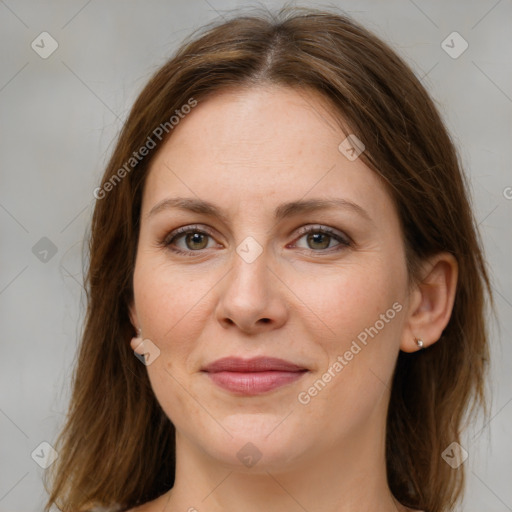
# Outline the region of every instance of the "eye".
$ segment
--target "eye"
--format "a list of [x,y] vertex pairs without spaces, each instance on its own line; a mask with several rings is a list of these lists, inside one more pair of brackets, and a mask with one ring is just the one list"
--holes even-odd
[[[352,245],[350,238],[342,233],[324,226],[306,226],[299,231],[300,237],[291,247],[296,247],[308,250],[312,252],[328,252],[341,250]],[[216,245],[208,243],[213,240],[213,236],[204,229],[196,226],[185,226],[175,230],[168,235],[158,244],[167,248],[176,253],[191,256],[205,249],[211,248]],[[306,247],[298,245],[296,243],[305,238]]]
[[[213,236],[204,230],[193,226],[187,226],[185,227],[179,228],[171,233],[163,240],[161,245],[167,247],[173,251],[181,254],[192,255],[191,253],[200,251],[212,247],[207,244],[212,237]],[[181,240],[181,245],[178,244]]]
[[335,250],[340,250],[351,245],[351,240],[340,232],[335,231],[330,228],[322,226],[314,226],[312,227],[306,227],[301,230],[302,236],[297,240],[299,241],[305,238],[306,247],[301,247],[316,252],[326,252],[327,249],[332,249],[333,247],[332,242],[339,242],[334,244]]

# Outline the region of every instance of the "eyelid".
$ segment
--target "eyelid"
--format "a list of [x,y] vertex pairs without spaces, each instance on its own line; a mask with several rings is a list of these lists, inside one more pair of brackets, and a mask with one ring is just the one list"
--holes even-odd
[[[340,240],[340,243],[343,243],[347,245],[352,245],[353,243],[352,239],[347,235],[343,232],[325,225],[317,224],[310,224],[300,228],[297,237],[295,241],[300,238],[304,235],[313,232],[320,232],[331,236]],[[317,252],[323,252],[321,251],[314,251]]]
[[196,251],[185,249],[181,249],[172,245],[178,239],[189,233],[197,233],[205,235],[215,240],[216,237],[211,229],[203,225],[187,225],[174,229],[158,242],[158,246],[169,250],[175,253],[190,256],[201,255],[206,249],[196,250]]
[[173,239],[178,236],[185,234],[189,232],[195,232],[210,235],[208,236],[214,237],[213,230],[203,225],[186,225],[180,227],[173,230],[164,237],[162,243],[167,244]]

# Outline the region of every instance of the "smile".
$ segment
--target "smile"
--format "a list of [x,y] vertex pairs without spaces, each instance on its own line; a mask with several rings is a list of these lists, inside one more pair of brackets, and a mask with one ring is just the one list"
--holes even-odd
[[300,379],[308,370],[298,365],[281,359],[262,357],[245,360],[240,358],[228,357],[216,361],[203,369],[207,374],[211,381],[221,388],[231,392],[243,395],[256,395],[274,390],[285,385],[292,383]]

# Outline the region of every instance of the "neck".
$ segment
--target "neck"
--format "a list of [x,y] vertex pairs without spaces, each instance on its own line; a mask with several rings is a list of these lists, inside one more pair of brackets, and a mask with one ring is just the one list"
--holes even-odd
[[290,462],[288,467],[254,466],[250,468],[230,466],[210,457],[177,431],[176,436],[176,475],[174,488],[167,494],[168,501],[165,512],[179,510],[194,512],[221,512],[241,510],[248,512],[314,511],[319,512],[362,512],[366,511],[399,512],[407,510],[394,499],[387,485],[385,458],[385,424],[377,425],[373,422],[368,422],[367,426],[361,429],[349,440],[342,441],[325,452],[318,452]]

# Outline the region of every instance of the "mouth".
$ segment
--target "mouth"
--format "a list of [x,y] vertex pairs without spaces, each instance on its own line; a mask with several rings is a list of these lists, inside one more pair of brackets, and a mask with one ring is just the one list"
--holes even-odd
[[245,359],[233,357],[227,357],[218,360],[202,368],[202,372],[206,373],[213,383],[225,390],[242,395],[256,395],[274,390],[298,380],[309,370],[291,362],[280,359],[267,357],[260,357],[249,359]]

